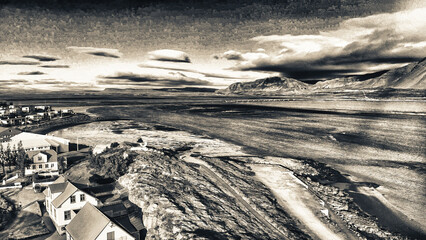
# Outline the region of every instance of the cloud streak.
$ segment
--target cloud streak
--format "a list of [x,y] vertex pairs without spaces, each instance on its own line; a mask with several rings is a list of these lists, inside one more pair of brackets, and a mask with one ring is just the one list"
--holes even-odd
[[18,60],[16,61],[0,61],[0,65],[37,65],[41,64],[39,62],[27,61]]
[[97,80],[97,84],[104,85],[128,85],[146,87],[177,87],[194,86],[198,86],[213,85],[208,81],[195,78],[189,77],[182,73],[178,72],[168,72],[170,73],[159,75],[161,74],[135,73],[129,72],[127,73],[119,72],[111,76],[99,76],[100,80]]
[[19,75],[45,75],[46,73],[39,71],[32,71],[30,72],[21,72],[17,74]]
[[84,47],[70,46],[66,48],[69,49],[75,52],[80,53],[88,54],[90,55],[103,57],[114,58],[119,58],[123,55],[122,54],[118,49],[102,48],[86,47]]
[[176,50],[164,49],[160,49],[162,50],[158,50],[152,51],[148,53],[149,57],[150,60],[163,61],[171,62],[175,62],[190,63],[191,62],[189,57],[187,53],[180,51]]
[[38,67],[45,68],[68,68],[71,66],[67,65],[42,65]]
[[399,12],[374,15],[367,17],[350,19],[342,22],[337,30],[322,32],[316,35],[273,35],[253,37],[251,40],[263,47],[272,49],[269,53],[255,52],[241,53],[233,50],[223,53],[220,57],[236,62],[234,69],[279,72],[290,77],[301,79],[324,78],[330,78],[368,72],[383,70],[394,64],[404,64],[422,59],[426,54],[426,18],[426,8],[418,8]]
[[22,57],[26,58],[30,58],[35,59],[42,62],[49,62],[59,60],[59,58],[49,56],[35,55],[26,55]]

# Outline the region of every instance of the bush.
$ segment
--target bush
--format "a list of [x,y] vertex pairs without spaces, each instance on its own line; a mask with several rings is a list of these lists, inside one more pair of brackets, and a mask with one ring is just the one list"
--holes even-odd
[[104,176],[105,179],[111,178],[113,179],[117,179],[121,176],[127,173],[129,165],[132,163],[136,155],[133,153],[127,154],[124,148],[111,148],[102,153],[95,156],[91,156],[89,159],[90,167],[94,168],[97,171],[98,175]]
[[15,210],[15,208],[13,204],[6,199],[1,195],[0,196],[0,229],[1,231],[12,218],[14,214]]

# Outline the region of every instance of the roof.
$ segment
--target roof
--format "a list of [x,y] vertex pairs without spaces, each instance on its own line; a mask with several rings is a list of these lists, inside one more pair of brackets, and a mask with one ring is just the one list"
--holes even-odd
[[21,133],[21,131],[15,128],[8,128],[0,127],[0,138],[3,138],[8,140],[12,137],[20,133]]
[[142,213],[139,209],[139,211],[134,211],[129,214],[128,217],[133,226],[139,231],[143,229],[145,229],[145,227],[142,220]]
[[67,185],[67,183],[66,182],[60,183],[55,183],[55,182],[49,185],[49,186],[51,193],[55,193],[62,192],[64,191]]
[[129,233],[134,233],[139,231],[133,226],[128,217],[129,216],[123,215],[125,216],[114,217],[113,219],[114,223],[118,224],[120,226]]
[[40,153],[46,154],[48,158],[47,161],[48,162],[57,162],[57,154],[54,150],[50,150],[50,149],[48,150],[30,151],[27,152],[28,157],[31,159],[36,155]]
[[65,182],[66,186],[63,192],[56,198],[52,201],[52,203],[55,207],[56,208],[60,207],[69,197],[77,191],[80,190],[71,183],[69,182]]
[[52,139],[45,139],[45,141],[46,141],[52,146],[57,147],[61,146],[59,145],[61,144],[56,141]]
[[124,203],[119,202],[108,205],[105,205],[100,208],[101,211],[109,217],[113,217],[127,215],[127,210],[123,204]]
[[66,227],[67,232],[70,234],[73,239],[80,240],[94,240],[103,230],[107,226],[110,221],[110,219],[106,216],[99,210],[95,207],[89,203],[86,203],[85,205],[72,220]]
[[3,147],[7,147],[7,144],[10,144],[11,148],[14,145],[18,145],[18,144],[21,140],[23,145],[27,150],[29,148],[51,146],[60,146],[57,144],[69,144],[69,140],[66,139],[53,136],[37,134],[25,132],[21,132],[21,133],[14,135],[16,136],[11,137],[10,141],[8,142],[3,143]]
[[61,175],[53,182],[54,184],[59,183],[63,183],[67,181],[67,179],[62,175]]

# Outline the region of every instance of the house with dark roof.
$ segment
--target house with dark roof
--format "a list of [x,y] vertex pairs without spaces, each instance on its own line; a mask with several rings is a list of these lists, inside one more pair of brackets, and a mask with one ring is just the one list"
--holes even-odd
[[[131,228],[133,227],[130,222],[126,222],[124,221],[121,223],[105,214],[101,210],[94,206],[89,203],[87,203],[78,213],[70,223],[66,227],[66,232],[67,240],[111,240],[115,239],[126,240],[137,240],[126,228]],[[110,212],[113,212],[110,206]],[[125,211],[125,208],[123,207],[122,211]]]
[[20,133],[21,133],[21,131],[17,129],[13,128],[10,128],[0,127],[0,142],[3,142],[10,141],[11,138],[16,135]]
[[65,232],[65,228],[77,214],[80,210],[84,206],[88,203],[96,206],[101,203],[97,198],[80,189],[74,184],[64,178],[65,177],[60,176],[54,183],[50,184],[44,192],[42,192],[46,195],[45,202],[46,210],[49,214],[51,219],[55,226],[59,234],[63,234]]
[[31,162],[25,169],[25,175],[31,175],[37,173],[46,172],[58,174],[58,164],[57,153],[53,150],[42,150],[40,151],[28,151],[27,154]]

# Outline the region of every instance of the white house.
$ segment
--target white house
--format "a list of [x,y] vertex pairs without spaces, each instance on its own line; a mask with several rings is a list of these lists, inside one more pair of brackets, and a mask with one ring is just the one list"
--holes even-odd
[[21,106],[21,111],[25,113],[30,112],[30,107],[24,106],[22,108]]
[[26,167],[25,171],[25,175],[31,175],[35,173],[42,172],[58,172],[58,168],[57,153],[53,150],[48,149],[50,150],[34,151],[28,151],[27,153],[28,157],[33,161]]
[[87,203],[78,213],[70,223],[66,227],[66,234],[67,240],[135,240],[135,238],[122,227],[111,219],[90,203]]
[[79,189],[73,184],[61,176],[54,183],[49,185],[45,191],[43,192],[46,196],[45,201],[46,210],[49,214],[52,221],[57,229],[58,233],[61,234],[65,233],[65,228],[77,214],[81,208],[87,204],[85,203],[89,203],[96,206],[100,203],[98,199]]

